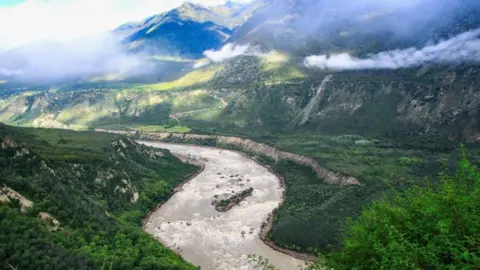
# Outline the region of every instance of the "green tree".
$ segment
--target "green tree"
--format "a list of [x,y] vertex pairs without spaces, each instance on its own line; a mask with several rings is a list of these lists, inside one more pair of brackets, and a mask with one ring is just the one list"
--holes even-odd
[[476,167],[464,158],[459,164],[457,171],[452,175],[445,173],[439,176],[441,184],[437,186],[415,187],[396,194],[392,200],[383,199],[375,202],[364,210],[361,216],[350,225],[344,237],[343,247],[340,251],[330,253],[325,257],[327,266],[338,270],[343,269],[480,269],[480,175]]

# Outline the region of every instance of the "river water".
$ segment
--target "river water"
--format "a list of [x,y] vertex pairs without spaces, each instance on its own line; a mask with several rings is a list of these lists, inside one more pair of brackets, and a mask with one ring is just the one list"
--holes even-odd
[[[205,164],[205,168],[203,172],[183,186],[183,190],[178,192],[159,209],[151,215],[145,226],[146,231],[156,237],[167,246],[177,251],[187,260],[204,269],[219,269],[223,270],[234,269],[255,269],[246,256],[252,254],[266,258],[278,268],[282,270],[298,269],[304,262],[274,250],[261,241],[258,235],[263,221],[281,202],[283,189],[278,178],[263,167],[250,159],[235,152],[219,149],[187,145],[140,141],[140,143],[158,148],[169,149],[172,153],[199,160]],[[241,191],[251,186],[254,190],[252,196],[248,197],[238,205],[224,213],[217,212],[212,204],[215,195],[224,196]]]

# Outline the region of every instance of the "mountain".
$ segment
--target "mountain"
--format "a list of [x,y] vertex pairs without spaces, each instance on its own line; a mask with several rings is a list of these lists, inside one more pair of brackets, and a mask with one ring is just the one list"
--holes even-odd
[[228,28],[232,30],[242,24],[257,10],[267,4],[271,0],[257,0],[249,3],[240,3],[228,1],[226,4],[222,5],[206,7],[189,2],[186,2],[181,6],[168,12],[157,14],[138,22],[130,22],[122,25],[113,31],[118,33],[127,32],[131,30],[137,29],[137,30],[143,26],[151,25],[159,22],[166,16],[174,12],[180,18],[184,20],[190,20],[200,22],[212,22],[215,24]]
[[130,31],[130,35],[125,40],[130,51],[139,51],[162,55],[177,56],[184,58],[197,58],[201,57],[204,51],[210,49],[216,49],[222,46],[225,40],[231,35],[232,31],[226,26],[221,25],[228,20],[222,15],[216,13],[210,9],[189,3],[185,3],[180,7],[165,13],[160,14],[147,18],[142,23],[122,25],[114,31],[123,34]]
[[374,0],[353,2],[344,0],[337,1],[327,0],[276,0],[261,8],[240,27],[234,33],[228,42],[261,44],[267,48],[274,48],[306,55],[314,53],[323,53],[347,51],[357,55],[413,46],[421,46],[430,41],[436,41],[454,36],[467,30],[480,27],[480,2],[473,0],[439,0],[403,1],[382,1]]
[[224,18],[220,20],[209,19],[210,21],[229,27],[230,29],[234,29],[240,26],[258,10],[263,7],[267,5],[271,0],[256,0],[249,3],[240,3],[229,1],[223,5],[209,7],[213,12]]
[[[118,85],[109,83],[95,84],[58,85],[53,89],[25,88],[13,89],[6,84],[0,96],[0,121],[13,125],[73,129],[106,128],[104,129],[168,132],[232,135],[256,140],[282,150],[310,157],[328,170],[357,178],[363,184],[359,186],[334,186],[319,180],[309,168],[290,162],[255,157],[283,176],[286,185],[285,202],[276,213],[269,239],[284,248],[313,253],[341,247],[340,238],[345,221],[359,216],[366,205],[389,194],[393,188],[402,189],[413,184],[424,184],[425,178],[432,179],[447,165],[451,166],[459,155],[456,149],[461,141],[471,151],[473,163],[480,163],[480,105],[479,2],[471,0],[360,1],[306,0],[273,0],[253,13],[246,22],[232,29],[204,8],[188,4],[181,8],[149,18],[142,22],[125,25],[116,30],[129,37],[125,40],[132,52],[149,51],[162,61],[184,63],[191,68],[165,81]],[[251,45],[253,52],[248,55],[233,53],[223,61],[193,66],[193,58],[201,57],[204,49],[217,49],[227,42]],[[327,62],[327,55],[344,55],[331,65],[305,65],[311,53]],[[242,9],[240,5],[231,3],[224,7],[210,8],[232,14]],[[439,58],[452,60],[443,62],[429,56],[444,52]],[[374,64],[388,59],[394,65]],[[204,21],[196,12],[216,22]],[[206,139],[198,143],[211,145],[212,141]],[[263,52],[254,50],[256,44],[263,47]],[[413,46],[418,49],[401,50]],[[417,58],[427,60],[415,62]]]
[[168,12],[163,13],[152,16],[138,23],[128,23],[120,26],[114,32],[124,36],[128,36],[125,41],[128,47],[132,51],[146,51],[152,54],[172,55],[189,58],[198,58],[202,57],[204,51],[212,49],[219,49],[234,31],[232,30],[240,25],[260,8],[267,4],[267,0],[258,0],[251,3],[245,4],[241,4],[230,2],[224,5],[210,7],[206,7],[187,2],[181,6]]

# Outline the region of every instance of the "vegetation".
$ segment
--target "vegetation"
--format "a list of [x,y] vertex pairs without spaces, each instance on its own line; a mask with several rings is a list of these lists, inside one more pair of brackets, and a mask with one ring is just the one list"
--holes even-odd
[[215,205],[215,209],[220,212],[225,212],[229,210],[243,201],[247,197],[252,195],[254,189],[251,187],[232,195],[225,199],[215,200],[211,204]]
[[[268,236],[273,242],[282,247],[302,252],[312,253],[325,252],[333,249],[337,250],[342,247],[342,240],[348,219],[360,216],[364,207],[397,189],[401,190],[412,185],[424,185],[426,176],[431,183],[436,183],[435,176],[447,166],[452,169],[459,156],[457,152],[429,151],[397,147],[387,141],[372,140],[369,144],[364,137],[356,135],[347,135],[337,136],[296,134],[298,135],[268,136],[249,136],[259,141],[271,144],[281,149],[314,157],[323,165],[329,169],[357,177],[363,185],[357,186],[341,186],[325,184],[319,179],[311,168],[297,164],[291,161],[281,160],[277,162],[269,158],[253,153],[248,153],[267,165],[284,178],[286,188],[285,201],[274,214],[273,226]],[[192,139],[170,138],[175,141],[222,147],[243,151],[243,149],[217,143],[216,139]],[[473,160],[478,163],[478,151],[471,145]]]
[[[174,126],[187,126],[195,133],[221,134],[245,137],[274,146],[282,150],[310,156],[330,170],[358,178],[362,186],[337,186],[324,184],[309,168],[285,161],[276,163],[267,159],[263,161],[284,178],[286,186],[286,201],[276,212],[272,231],[269,236],[278,246],[309,253],[321,252],[342,247],[342,237],[348,218],[358,218],[364,207],[383,196],[389,196],[392,189],[399,189],[422,184],[426,176],[433,184],[444,163],[451,168],[459,158],[454,146],[457,141],[476,134],[476,111],[470,109],[469,100],[473,94],[479,69],[477,65],[452,67],[430,67],[424,70],[406,69],[391,71],[357,71],[336,73],[304,125],[299,125],[296,120],[316,92],[320,83],[329,73],[320,71],[313,73],[294,64],[295,59],[288,60],[280,55],[261,58],[251,56],[232,59],[215,71],[212,66],[199,69],[183,78],[166,83],[137,86],[120,90],[44,93],[25,96],[17,95],[2,97],[0,119],[10,123],[35,126],[41,119],[45,123],[66,124],[69,129],[75,126],[137,128],[146,131],[159,131],[186,132],[188,129],[170,128]],[[467,146],[473,153],[472,162],[480,163],[478,143]],[[203,145],[216,145],[215,140],[202,140]],[[229,104],[223,108],[217,98],[225,99]],[[137,220],[140,215],[136,212],[132,216]],[[147,91],[158,89],[170,91]],[[124,214],[123,219],[131,218]]]
[[[199,168],[181,162],[167,151],[156,152],[135,143],[129,139],[116,135],[99,133],[17,128],[1,125],[0,130],[1,147],[0,152],[0,185],[9,187],[33,202],[33,208],[20,210],[17,201],[11,198],[9,203],[0,205],[0,260],[5,267],[11,265],[20,269],[195,269],[195,267],[142,231],[141,227],[142,219],[155,205],[169,198],[175,186],[194,173]],[[37,218],[39,212],[46,212],[60,222],[60,228],[55,230],[48,222]]]
[[198,70],[193,71],[182,77],[174,81],[168,82],[164,82],[156,84],[143,86],[142,88],[146,90],[165,90],[180,89],[190,87],[210,81],[213,78],[217,71],[221,70],[224,67],[221,65],[214,65]]
[[335,269],[477,269],[480,265],[480,174],[477,168],[466,159],[462,159],[454,176],[446,173],[440,175],[440,185],[422,187],[416,186],[398,193],[391,200],[385,199],[377,201],[363,211],[361,216],[351,223],[343,238],[343,247],[340,251],[331,253],[326,258],[327,265]]
[[186,133],[190,131],[191,131],[191,129],[185,126],[173,126],[175,127],[159,126],[148,125],[144,126],[136,126],[134,129],[146,132],[163,132],[182,133]]
[[119,124],[115,125],[111,125],[103,126],[104,129],[113,130],[118,130],[122,131],[127,130],[133,130],[145,132],[159,132],[180,133],[187,133],[191,131],[190,127],[185,126],[181,126],[147,125],[139,125],[131,124],[133,125],[123,124]]
[[[322,254],[317,262],[304,268],[309,270],[332,269],[471,269],[477,269],[480,264],[480,214],[479,210],[480,186],[480,173],[477,167],[463,156],[454,175],[446,172],[439,175],[439,183],[434,185],[429,184],[422,186],[416,185],[404,190],[395,192],[391,197],[377,200],[363,210],[361,215],[354,220],[349,222],[348,227],[343,236],[343,245],[341,249]],[[277,270],[267,259],[261,256],[249,255],[250,259],[258,269]]]

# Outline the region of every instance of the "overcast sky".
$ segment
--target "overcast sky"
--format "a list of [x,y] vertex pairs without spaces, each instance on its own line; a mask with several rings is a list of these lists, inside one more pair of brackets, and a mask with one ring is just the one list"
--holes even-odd
[[[41,39],[54,40],[65,40],[81,36],[92,34],[96,32],[112,29],[125,22],[138,20],[176,7],[182,4],[186,0],[0,0],[0,49],[9,48],[23,43]],[[224,4],[227,0],[192,0],[203,5],[217,5]],[[237,2],[249,2],[252,0],[233,0]]]

